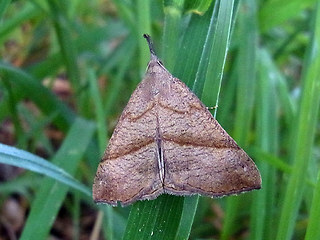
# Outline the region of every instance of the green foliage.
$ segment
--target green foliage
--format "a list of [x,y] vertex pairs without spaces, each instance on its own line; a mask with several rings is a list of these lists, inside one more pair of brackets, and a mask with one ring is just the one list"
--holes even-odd
[[[268,1],[240,0],[220,1],[159,0],[97,1],[18,1],[2,0],[0,4],[0,140],[0,163],[23,168],[24,172],[15,178],[0,183],[1,205],[15,193],[29,203],[30,209],[20,237],[25,240],[37,235],[39,239],[47,239],[59,214],[64,210],[73,223],[73,238],[110,239],[301,239],[317,239],[320,235],[318,224],[320,208],[319,134],[320,74],[320,4],[313,0],[284,2],[280,0]],[[90,191],[96,168],[119,115],[137,84],[143,76],[149,57],[148,48],[142,33],[149,33],[152,37],[158,54],[173,75],[181,79],[210,107],[217,106],[213,114],[234,139],[249,153],[259,167],[262,177],[262,190],[216,200],[197,196],[190,197],[162,196],[152,201],[142,201],[125,208],[93,204]],[[96,217],[87,233],[81,228],[83,208],[96,212]],[[55,140],[49,130],[59,132],[61,137]],[[62,82],[67,96],[60,94]],[[2,137],[9,133],[11,138]]]

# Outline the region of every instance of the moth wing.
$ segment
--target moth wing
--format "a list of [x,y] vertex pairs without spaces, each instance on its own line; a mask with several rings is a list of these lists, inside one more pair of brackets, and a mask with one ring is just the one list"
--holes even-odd
[[[161,129],[165,172],[164,188],[165,192],[178,195],[202,194],[213,197],[234,194],[255,189],[261,188],[261,179],[260,174],[256,166],[249,156],[245,153],[220,125],[197,97],[190,91],[186,85],[176,78],[172,78],[169,93],[162,96],[159,112],[159,124]],[[167,120],[169,115],[170,121]]]

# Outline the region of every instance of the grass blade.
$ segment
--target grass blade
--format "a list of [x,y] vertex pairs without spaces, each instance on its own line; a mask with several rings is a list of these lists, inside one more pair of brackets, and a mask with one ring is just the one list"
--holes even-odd
[[76,92],[78,91],[81,85],[79,84],[80,80],[80,76],[78,67],[76,63],[77,56],[76,51],[74,44],[70,44],[73,42],[71,35],[72,28],[69,26],[72,26],[67,16],[68,6],[71,5],[66,2],[62,2],[54,0],[55,1],[47,1],[48,3],[52,18],[55,29],[60,47],[65,64],[68,76],[71,81],[72,85]]
[[[255,67],[256,47],[256,20],[255,16],[256,12],[256,5],[254,0],[245,0],[241,2],[239,11],[239,27],[237,39],[239,39],[237,66],[236,66],[235,70],[237,70],[237,92],[235,120],[235,130],[233,136],[240,146],[246,146],[250,130],[250,126],[252,117],[254,96],[255,78],[256,71]],[[228,197],[227,204],[226,215],[222,233],[221,239],[229,239],[236,228],[235,223],[237,222],[236,219],[239,215],[239,205],[242,196]]]
[[[27,1],[27,5],[12,18],[11,17],[9,21],[6,21],[1,23],[0,32],[0,44],[3,44],[3,42],[8,34],[14,29],[19,26],[24,22],[27,20],[31,19],[40,15],[41,13],[32,3],[28,2]],[[6,1],[1,1],[1,6],[0,7],[4,7],[4,8],[0,10],[5,11],[5,5],[10,3]]]
[[137,0],[136,6],[137,16],[136,14],[137,20],[136,18],[137,24],[137,32],[139,51],[139,58],[140,64],[139,69],[140,77],[144,76],[144,74],[148,60],[150,59],[150,55],[149,51],[146,47],[145,39],[143,38],[143,34],[151,34],[151,25],[150,6],[151,4],[149,0]]
[[61,129],[66,130],[74,119],[75,116],[73,111],[53,94],[50,90],[46,88],[37,80],[30,75],[26,73],[20,69],[14,67],[0,62],[0,70],[1,78],[3,77],[13,85],[12,89],[15,91],[15,96],[19,96],[21,98],[26,97],[31,100],[45,113],[49,115],[53,114],[58,113],[57,117],[54,119],[54,123]]
[[[20,239],[22,240],[29,239],[33,239],[36,235],[38,240],[46,239],[53,222],[68,191],[68,186],[63,185],[52,179],[47,178],[43,180],[40,188],[37,192],[36,196],[33,202],[33,207],[30,212],[27,221]],[[72,174],[74,174],[77,168],[78,164],[82,158],[94,132],[94,125],[87,121],[81,119],[77,119],[71,128],[66,139],[58,152],[52,161],[55,165],[59,165],[66,171]],[[40,222],[42,227],[38,227]]]
[[[208,33],[203,53],[208,52],[210,53],[206,71],[205,76],[197,76],[196,81],[198,81],[198,77],[205,77],[206,80],[203,88],[202,97],[203,102],[209,106],[218,106],[219,96],[222,80],[224,67],[227,55],[228,47],[229,47],[231,31],[233,15],[234,0],[229,1],[221,1],[219,7],[218,14],[216,20],[215,27],[212,22],[210,25],[210,29],[214,28],[214,36],[210,37]],[[194,88],[195,91],[200,91],[199,86]],[[212,46],[210,50],[209,46],[209,42],[212,41]],[[213,115],[216,116],[217,111],[217,107]],[[213,30],[209,30],[210,33]]]
[[306,233],[305,240],[307,240],[320,239],[320,230],[319,226],[320,212],[320,172],[319,170],[318,174],[316,186],[314,189],[312,204],[310,211],[309,221]]
[[[278,141],[276,113],[277,111],[277,98],[275,80],[270,81],[271,63],[272,61],[266,50],[260,50],[257,55],[259,61],[258,68],[258,76],[257,91],[259,98],[257,98],[257,124],[256,128],[257,134],[257,143],[260,147],[262,151],[275,154],[278,149]],[[275,177],[275,168],[272,168],[267,161],[259,161],[257,164],[263,180],[262,185],[262,189],[253,194],[252,213],[252,218],[250,222],[251,226],[250,231],[250,239],[270,239],[274,238],[274,232],[273,230],[275,226],[272,226],[274,216],[266,213],[274,211],[272,211],[275,207],[275,191],[274,187],[276,178]],[[260,158],[260,160],[264,160],[264,158]]]
[[165,16],[164,23],[165,23],[163,32],[162,51],[162,60],[165,64],[166,68],[170,71],[172,71],[176,63],[178,44],[179,37],[182,12],[184,0],[164,0],[164,12]]
[[126,229],[126,233],[123,239],[125,240],[142,239],[146,240],[151,239],[155,240],[158,239],[174,239],[179,222],[180,221],[183,203],[183,197],[174,197],[167,195],[162,195],[153,201],[140,201],[134,204],[130,212],[128,224]]
[[315,4],[316,0],[307,0],[303,1],[297,0],[293,0],[289,2],[287,2],[280,0],[275,0],[271,1],[266,1],[262,8],[259,15],[260,28],[262,32],[264,32],[286,21],[296,15],[304,9],[312,6]]
[[94,72],[93,69],[89,69],[88,72],[88,76],[90,88],[91,97],[93,100],[95,108],[96,119],[97,125],[98,140],[100,153],[102,155],[104,151],[105,147],[105,143],[107,138],[107,129],[105,123],[105,116],[102,102],[102,98],[100,94],[98,86],[98,82]]
[[293,130],[297,130],[293,136],[292,153],[291,157],[293,165],[293,170],[288,183],[285,193],[278,230],[277,235],[277,240],[291,239],[293,234],[296,219],[303,195],[304,183],[306,176],[308,164],[310,160],[314,139],[316,132],[316,127],[318,116],[318,111],[320,103],[320,83],[319,79],[320,73],[320,52],[318,47],[320,43],[320,5],[318,2],[314,11],[313,34],[309,48],[308,54],[306,56],[304,67],[304,71],[302,76],[303,86],[298,115],[293,126]]
[[5,12],[11,1],[12,0],[4,0],[0,2],[0,24],[2,24],[2,18]]
[[9,146],[0,143],[0,163],[6,164],[26,169],[35,172],[39,173],[56,180],[70,187],[72,187],[80,191],[89,196],[91,195],[91,191],[86,187],[80,183],[64,170],[51,163],[44,159],[28,152]]

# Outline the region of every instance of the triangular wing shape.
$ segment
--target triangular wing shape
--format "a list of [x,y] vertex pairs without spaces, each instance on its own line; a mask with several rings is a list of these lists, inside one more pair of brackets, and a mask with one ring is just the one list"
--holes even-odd
[[121,116],[98,168],[93,187],[93,197],[95,201],[115,205],[119,201],[123,206],[128,205],[138,200],[153,199],[164,192],[177,195],[184,195],[201,194],[213,197],[233,194],[261,188],[261,178],[259,172],[254,163],[250,158],[223,129],[197,97],[190,91],[186,85],[169,73],[155,55],[148,35],[146,35],[150,48],[151,57],[145,78],[135,90]]

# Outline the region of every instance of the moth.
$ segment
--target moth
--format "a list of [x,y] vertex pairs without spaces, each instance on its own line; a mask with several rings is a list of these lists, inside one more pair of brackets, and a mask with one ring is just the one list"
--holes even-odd
[[97,170],[93,186],[93,198],[96,203],[105,203],[116,206],[118,202],[124,207],[139,200],[152,200],[164,193],[176,195],[191,195],[198,194],[211,197],[219,197],[248,191],[261,188],[261,176],[254,162],[237,144],[219,124],[205,106],[191,90],[181,81],[173,76],[164,66],[154,52],[150,36],[145,34],[150,50],[151,58],[148,64],[145,76],[131,96],[129,101],[122,113]]

